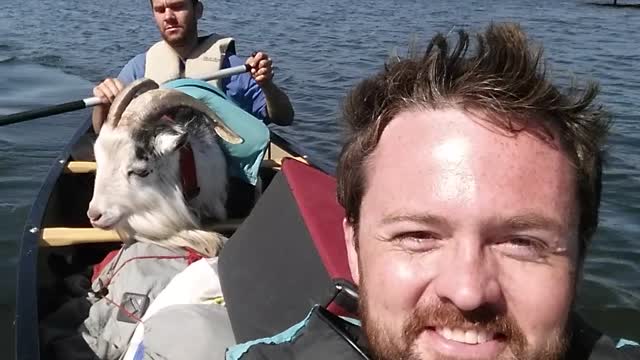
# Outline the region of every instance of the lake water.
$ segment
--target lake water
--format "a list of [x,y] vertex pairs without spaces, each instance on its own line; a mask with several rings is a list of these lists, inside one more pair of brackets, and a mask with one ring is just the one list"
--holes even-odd
[[[577,75],[595,78],[602,84],[602,99],[617,120],[611,136],[601,215],[602,224],[588,256],[578,307],[591,321],[612,334],[640,339],[640,128],[640,9],[595,6],[582,1],[535,0],[529,1],[457,1],[377,0],[343,1],[334,0],[260,1],[218,1],[205,1],[205,15],[199,26],[203,32],[222,32],[236,37],[238,54],[243,57],[258,49],[267,50],[276,65],[276,81],[290,94],[297,116],[296,125],[277,131],[304,147],[315,161],[332,167],[339,149],[340,129],[337,120],[342,96],[357,80],[380,68],[385,58],[397,47],[401,52],[413,38],[425,43],[437,30],[447,33],[462,27],[478,30],[490,21],[520,21],[532,37],[544,43],[554,73],[567,80],[568,70]],[[158,39],[146,0],[81,1],[77,0],[25,0],[3,2],[0,45],[0,115],[87,97],[93,84],[108,75],[114,76],[129,58],[142,51]],[[6,352],[9,359],[12,351],[15,274],[18,246],[26,215],[53,160],[88,113],[84,111],[0,128],[0,240],[0,352]]]

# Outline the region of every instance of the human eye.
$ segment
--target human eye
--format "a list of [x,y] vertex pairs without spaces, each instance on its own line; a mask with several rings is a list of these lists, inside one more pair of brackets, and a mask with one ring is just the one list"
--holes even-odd
[[547,257],[549,253],[549,247],[545,241],[531,236],[511,236],[496,244],[501,252],[506,255],[515,259],[525,261],[540,261]]
[[172,11],[179,11],[185,9],[186,7],[185,1],[176,1],[168,4],[168,5]]
[[438,246],[440,238],[437,234],[429,231],[408,231],[399,233],[393,236],[392,241],[403,249],[412,252],[427,252],[433,250]]

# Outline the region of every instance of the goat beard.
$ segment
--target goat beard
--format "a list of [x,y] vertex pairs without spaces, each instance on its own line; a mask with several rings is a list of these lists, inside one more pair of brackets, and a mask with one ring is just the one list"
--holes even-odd
[[222,236],[218,233],[195,229],[189,230],[182,230],[167,240],[167,243],[178,245],[183,244],[184,247],[189,247],[198,252],[209,257],[213,257],[217,256],[222,248],[224,242]]
[[[219,233],[202,230],[198,228],[198,224],[191,217],[183,219],[183,222],[176,222],[164,229],[157,225],[164,222],[156,220],[157,214],[149,214],[145,216],[138,214],[123,222],[116,230],[124,243],[132,243],[136,241],[150,243],[169,248],[190,248],[203,255],[210,257],[214,257],[218,255],[226,239]],[[179,216],[175,216],[172,220],[176,221]]]
[[502,354],[495,360],[560,360],[565,358],[569,342],[568,324],[565,325],[557,336],[549,335],[547,343],[539,348],[532,349],[527,346],[527,339],[512,316],[499,314],[492,310],[484,308],[471,312],[463,313],[452,304],[448,303],[439,303],[416,308],[404,322],[401,337],[393,339],[390,333],[384,329],[382,324],[377,323],[368,306],[369,298],[364,277],[361,277],[362,281],[360,291],[359,306],[362,316],[362,326],[366,336],[373,359],[380,360],[463,360],[461,359],[432,353],[432,357],[425,357],[417,353],[416,342],[425,329],[436,324],[441,327],[458,328],[474,324],[478,324],[485,329],[498,333],[503,334],[508,344],[506,348],[511,354]]

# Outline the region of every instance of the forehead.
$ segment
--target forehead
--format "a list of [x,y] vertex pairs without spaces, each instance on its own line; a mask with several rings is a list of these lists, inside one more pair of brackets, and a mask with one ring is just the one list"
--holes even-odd
[[159,7],[163,6],[166,7],[178,5],[183,5],[193,0],[152,0],[152,6],[155,7]]
[[398,114],[384,130],[379,143],[367,164],[367,188],[363,199],[362,210],[364,216],[368,209],[380,210],[386,213],[407,210],[424,211],[431,206],[442,212],[453,211],[462,214],[465,207],[472,215],[481,210],[487,214],[514,215],[507,212],[539,210],[563,216],[575,205],[575,172],[559,144],[547,143],[526,132],[507,134],[492,127],[488,122],[473,115],[456,109],[434,110],[415,109]]
[[101,130],[100,135],[96,141],[94,150],[97,163],[105,165],[108,159],[116,159],[123,164],[132,161],[136,158],[136,153],[135,144],[130,134],[127,130],[119,128],[114,129],[108,126],[104,126]]

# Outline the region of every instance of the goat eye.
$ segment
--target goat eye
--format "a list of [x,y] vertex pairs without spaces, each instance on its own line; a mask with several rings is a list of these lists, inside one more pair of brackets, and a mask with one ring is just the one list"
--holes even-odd
[[129,170],[128,175],[128,176],[135,175],[139,177],[143,178],[149,175],[150,173],[150,171],[145,169],[137,169],[135,170]]

